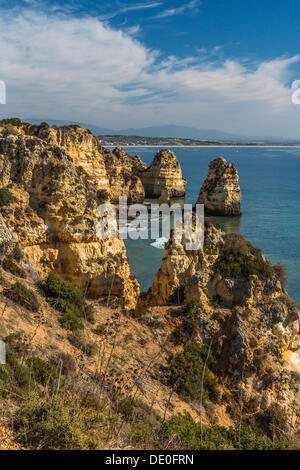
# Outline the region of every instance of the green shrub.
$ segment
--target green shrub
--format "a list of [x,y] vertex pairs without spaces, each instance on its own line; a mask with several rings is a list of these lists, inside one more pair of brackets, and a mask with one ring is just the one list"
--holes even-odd
[[54,274],[50,274],[46,280],[45,285],[45,289],[47,297],[47,301],[56,309],[63,313],[63,315],[60,321],[63,327],[71,331],[75,332],[84,328],[83,324],[79,317],[82,315],[85,304],[84,296],[73,284],[68,281],[62,279],[58,276]]
[[43,385],[44,385],[48,382],[51,384],[54,380],[57,374],[53,367],[48,363],[42,359],[36,356],[31,357],[27,358],[26,363],[29,369],[35,380]]
[[59,298],[54,298],[49,297],[47,300],[50,305],[57,310],[63,313],[71,313],[77,316],[78,317],[80,316],[80,312],[77,307],[72,304],[67,300]]
[[0,122],[1,125],[8,125],[8,124],[12,125],[16,127],[20,127],[22,123],[20,119],[18,118],[4,118],[6,119],[2,119]]
[[50,127],[48,123],[44,121],[43,122],[42,121],[40,125],[43,127],[48,128]]
[[76,313],[74,313],[74,311],[67,309],[60,320],[61,325],[66,329],[75,332],[84,329],[84,325],[83,324]]
[[116,408],[116,412],[121,414],[122,416],[127,422],[137,424],[149,425],[156,426],[160,421],[160,417],[146,404],[139,400],[135,399],[131,397],[127,397],[122,399],[117,403]]
[[36,312],[39,310],[40,306],[39,302],[34,292],[26,287],[21,283],[17,281],[14,285],[8,288],[3,291],[4,295],[13,301],[28,309],[30,311]]
[[16,354],[11,347],[6,338],[5,337],[6,349],[6,364],[0,365],[0,393],[3,395],[11,389],[12,389],[14,393],[22,392],[23,390],[27,389],[29,383],[30,377],[29,369],[18,361]]
[[92,305],[88,305],[86,303],[82,314],[84,318],[88,321],[93,324],[95,321],[94,309]]
[[218,274],[225,278],[247,278],[251,275],[257,275],[259,278],[264,279],[272,275],[273,270],[272,265],[261,257],[254,259],[248,255],[244,255],[232,254],[226,258],[221,260],[216,266],[216,270]]
[[92,343],[88,343],[86,346],[86,351],[85,349],[86,354],[90,357],[92,357],[96,355],[98,351],[98,347],[97,343],[93,342]]
[[73,335],[70,335],[69,340],[72,345],[79,349],[84,353],[91,357],[95,355],[98,351],[98,347],[97,343],[87,341],[86,336],[83,332],[79,331],[75,331]]
[[104,297],[104,301],[112,308],[117,309],[124,306],[124,299],[118,297],[113,295],[108,296]]
[[188,343],[185,347],[183,352],[176,355],[171,362],[169,367],[170,375],[170,384],[176,386],[177,390],[184,398],[198,400],[201,394],[202,373],[207,354],[208,356],[204,377],[204,400],[208,398],[215,402],[217,402],[219,398],[218,389],[215,379],[209,368],[213,366],[215,362],[211,352],[208,352],[208,347],[195,343]]
[[46,280],[45,285],[46,295],[51,298],[62,299],[66,300],[71,304],[75,306],[79,309],[83,308],[85,303],[83,294],[71,283],[65,280],[54,274],[50,274]]
[[283,288],[287,288],[286,287],[288,283],[288,280],[286,268],[283,264],[279,263],[278,263],[274,265],[273,266],[273,271],[275,275],[280,282]]
[[241,450],[258,450],[287,449],[291,446],[288,442],[276,441],[273,443],[271,439],[265,436],[258,430],[252,431],[243,426],[241,428],[241,433],[239,438],[239,431],[238,427],[225,428],[225,427],[216,425],[208,426],[203,426],[203,434],[201,442],[201,434],[200,423],[195,422],[189,414],[182,416],[174,416],[163,426],[162,435],[166,438],[171,438],[176,439],[178,445],[185,449],[202,450],[233,450],[241,448]]
[[194,320],[198,309],[199,307],[199,302],[196,302],[198,301],[191,299],[193,300],[186,300],[185,302],[185,306],[184,310],[187,315],[190,319]]
[[106,329],[105,324],[98,324],[94,330],[94,334],[95,333],[98,335],[104,335],[106,333]]
[[0,207],[6,206],[13,202],[14,198],[13,194],[6,188],[0,188]]
[[247,278],[251,275],[257,275],[259,278],[264,279],[270,276],[274,272],[271,263],[265,260],[261,253],[261,251],[255,247],[248,241],[243,238],[241,234],[237,233],[228,233],[225,235],[223,252],[221,260],[217,263],[216,268],[217,273],[223,277],[236,278]]
[[26,445],[32,449],[51,450],[94,450],[99,448],[98,442],[91,434],[104,419],[102,413],[97,410],[86,407],[82,401],[68,395],[64,396],[59,396],[53,401],[47,400],[46,402],[37,396],[29,396],[27,400],[22,403],[16,414],[16,429]]
[[72,374],[76,371],[77,365],[75,358],[70,354],[68,354],[63,352],[59,352],[53,357],[51,362],[55,365],[55,367],[60,369],[61,366],[62,374],[63,374],[67,376]]
[[27,278],[27,275],[25,271],[21,268],[18,265],[14,260],[9,258],[5,258],[2,265],[3,269],[4,269],[14,275],[22,278],[25,279]]

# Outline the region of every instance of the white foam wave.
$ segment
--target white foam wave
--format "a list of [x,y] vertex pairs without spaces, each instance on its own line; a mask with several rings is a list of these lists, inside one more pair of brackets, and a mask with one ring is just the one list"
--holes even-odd
[[155,248],[160,249],[164,249],[165,247],[165,245],[168,241],[168,239],[164,237],[163,237],[156,239],[155,242],[151,243],[151,247],[152,246]]

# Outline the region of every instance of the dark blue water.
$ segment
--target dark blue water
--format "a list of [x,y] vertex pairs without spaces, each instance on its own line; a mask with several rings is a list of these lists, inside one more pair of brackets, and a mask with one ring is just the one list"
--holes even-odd
[[[184,176],[187,180],[186,203],[195,203],[201,186],[207,174],[208,166],[210,161],[222,155],[230,162],[234,163],[238,168],[242,193],[242,209],[243,215],[240,220],[233,218],[221,219],[221,225],[228,230],[240,230],[244,237],[260,248],[265,256],[273,263],[280,262],[286,265],[289,278],[288,292],[300,304],[300,289],[298,289],[300,278],[300,149],[279,148],[175,148],[173,150],[181,165]],[[163,250],[152,246],[153,240],[141,240],[137,241],[127,240],[126,243],[128,255],[133,272],[140,283],[142,290],[147,290],[153,282],[155,274],[161,265]],[[150,148],[131,148],[127,150],[130,155],[138,155],[149,165],[158,149]]]

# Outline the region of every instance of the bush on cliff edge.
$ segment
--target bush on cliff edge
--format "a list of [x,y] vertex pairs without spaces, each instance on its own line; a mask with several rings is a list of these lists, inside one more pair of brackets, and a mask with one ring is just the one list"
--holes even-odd
[[207,366],[204,375],[204,399],[209,399],[214,402],[218,402],[219,398],[219,393],[217,384],[215,378],[209,368],[214,365],[215,361],[212,354],[206,346],[195,343],[188,343],[185,347],[183,352],[177,354],[172,360],[169,367],[170,375],[170,381],[171,385],[175,386],[179,394],[183,396],[186,399],[190,399],[199,400],[201,393],[202,377],[205,361],[207,358]]

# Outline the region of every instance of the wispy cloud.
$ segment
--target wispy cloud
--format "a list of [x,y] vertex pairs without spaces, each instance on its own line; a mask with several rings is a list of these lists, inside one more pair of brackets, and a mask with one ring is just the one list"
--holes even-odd
[[100,16],[100,19],[108,20],[128,12],[146,10],[156,8],[163,5],[163,3],[159,1],[154,1],[156,2],[147,2],[134,4],[128,5],[130,4],[124,4],[118,8],[116,8],[110,12],[106,14]]
[[157,19],[161,19],[170,17],[192,11],[195,12],[200,10],[198,8],[201,2],[198,0],[193,0],[188,3],[182,5],[182,6],[175,8],[168,9],[164,10],[153,17],[153,18]]

